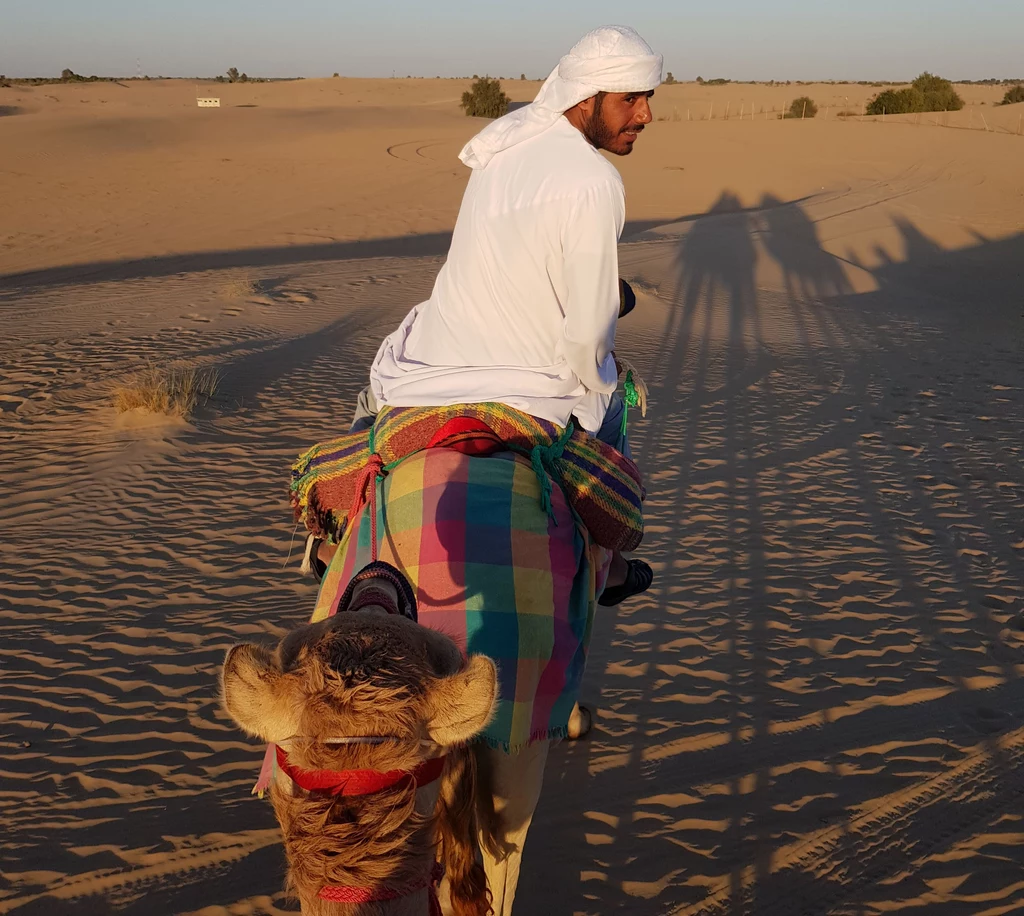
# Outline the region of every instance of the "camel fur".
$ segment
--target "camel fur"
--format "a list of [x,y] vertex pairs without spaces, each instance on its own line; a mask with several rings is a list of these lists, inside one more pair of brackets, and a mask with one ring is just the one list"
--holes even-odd
[[[450,638],[373,605],[301,627],[286,636],[273,651],[249,643],[228,650],[222,673],[223,708],[246,733],[284,748],[291,763],[304,769],[410,771],[433,756],[448,755],[440,781],[419,788],[403,783],[372,795],[337,797],[301,789],[279,771],[269,793],[281,827],[289,866],[288,884],[308,916],[425,916],[428,910],[426,889],[393,901],[352,905],[325,901],[317,896],[324,885],[404,887],[423,878],[439,855],[445,867],[453,916],[486,916],[491,910],[483,869],[476,861],[476,758],[467,742],[486,727],[494,713],[498,675],[491,659],[477,655],[466,660]],[[396,738],[377,744],[329,744],[324,738],[382,736]]]

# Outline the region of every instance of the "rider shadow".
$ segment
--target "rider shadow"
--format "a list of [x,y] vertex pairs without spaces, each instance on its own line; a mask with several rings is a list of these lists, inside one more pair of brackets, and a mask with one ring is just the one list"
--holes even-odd
[[[812,215],[766,194],[757,213],[742,212],[733,196],[725,194],[682,240],[676,253],[677,281],[661,332],[636,339],[656,352],[637,366],[650,382],[653,417],[633,438],[649,491],[644,555],[658,576],[651,594],[598,614],[583,695],[601,708],[589,742],[554,749],[527,849],[520,896],[525,910],[549,913],[662,912],[687,905],[718,913],[755,913],[806,898],[802,911],[860,899],[871,876],[913,870],[911,851],[930,841],[943,817],[962,818],[963,805],[979,807],[985,794],[941,803],[937,815],[918,814],[891,828],[894,860],[862,866],[878,836],[854,821],[857,811],[884,801],[891,789],[948,770],[922,750],[920,772],[906,773],[899,750],[885,750],[894,734],[924,750],[957,730],[956,744],[986,741],[995,780],[1012,771],[1012,760],[985,729],[1007,728],[1024,689],[999,624],[977,609],[1019,597],[1021,532],[1001,498],[986,503],[987,441],[1011,447],[1015,396],[993,397],[1023,384],[1010,346],[993,343],[1019,315],[1019,266],[1024,237],[944,252],[908,221],[896,221],[908,261],[885,260],[873,271],[878,290],[854,296],[840,262],[822,248]],[[828,831],[832,852],[817,862],[859,876],[850,890],[776,857],[791,840],[816,836]],[[965,311],[985,283],[992,328],[968,342],[925,324],[947,295],[945,312],[973,331],[977,319]],[[996,668],[1002,681],[980,706],[953,671],[975,674],[969,651],[976,645],[978,664]],[[756,271],[761,254],[781,269],[781,288],[758,289]],[[972,622],[954,639],[934,608],[941,583],[942,606]],[[979,543],[966,551],[967,535],[949,530],[945,512],[966,513]],[[908,701],[938,683],[950,691],[918,707]],[[851,769],[848,754],[865,755],[874,765]],[[955,444],[968,463],[955,466]]]
[[[680,707],[676,679],[689,663],[701,667],[699,647],[687,636],[686,605],[726,604],[715,625],[716,637],[737,647],[725,670],[744,674],[727,674],[736,695],[754,694],[754,702],[736,705],[726,720],[716,720],[717,740],[739,747],[751,725],[763,729],[757,698],[767,665],[761,609],[764,603],[763,546],[758,542],[757,491],[743,476],[743,456],[750,451],[743,395],[746,375],[763,367],[755,276],[757,258],[750,213],[727,191],[705,215],[694,221],[678,246],[673,265],[676,295],[669,308],[647,378],[656,412],[647,431],[636,437],[638,460],[648,482],[647,535],[641,553],[657,571],[655,590],[616,609],[599,609],[584,688],[600,708],[590,741],[552,752],[545,790],[528,845],[522,897],[546,913],[605,912],[617,908],[640,913],[646,899],[649,908],[680,871],[674,862],[643,860],[644,838],[673,832],[670,825],[682,812],[673,810],[693,784],[716,775],[687,751],[687,707]],[[715,560],[720,581],[696,600],[679,600],[693,586],[685,571],[691,566],[686,532],[678,530],[678,511],[702,478],[709,423],[714,429],[718,450],[730,456],[715,472],[728,495],[726,551]],[[732,786],[738,812],[723,842],[747,848],[740,835],[740,785]],[[672,903],[700,901],[701,889],[693,887]],[[565,880],[565,865],[580,863],[579,881]],[[703,689],[686,687],[700,705]],[[754,798],[742,798],[742,811],[749,812]],[[706,694],[714,699],[721,691],[715,682]],[[567,848],[554,838],[574,837]]]
[[838,260],[821,247],[817,227],[805,210],[798,205],[788,205],[773,194],[765,194],[762,198],[762,211],[760,216],[761,240],[767,253],[781,267],[787,295],[791,301],[822,301],[851,292],[851,286]]

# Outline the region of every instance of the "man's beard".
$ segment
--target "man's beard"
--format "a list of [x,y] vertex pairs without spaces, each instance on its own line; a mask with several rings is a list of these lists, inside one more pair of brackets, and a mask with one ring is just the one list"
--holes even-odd
[[617,139],[619,135],[629,129],[640,131],[644,130],[644,125],[629,125],[621,130],[617,131],[609,127],[602,117],[602,110],[603,94],[598,94],[593,111],[585,124],[584,134],[588,140],[595,148],[613,151],[611,146]]

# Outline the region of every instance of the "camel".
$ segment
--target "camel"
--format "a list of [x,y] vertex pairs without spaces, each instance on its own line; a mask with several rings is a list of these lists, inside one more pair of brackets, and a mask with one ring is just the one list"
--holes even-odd
[[425,916],[441,912],[434,890],[438,855],[445,872],[452,913],[456,916],[486,916],[491,910],[485,876],[475,857],[477,837],[476,762],[468,742],[487,726],[494,713],[498,688],[495,663],[481,654],[466,658],[451,639],[398,613],[399,595],[392,582],[371,578],[356,584],[347,611],[288,633],[273,652],[249,643],[229,649],[222,670],[223,708],[246,733],[278,746],[278,768],[269,792],[283,835],[289,867],[288,883],[306,916]]
[[[223,669],[224,707],[246,732],[280,747],[279,770],[271,786],[269,756],[263,769],[287,848],[289,882],[306,913],[321,916],[422,916],[440,914],[440,905],[427,886],[439,851],[451,916],[511,916],[526,836],[540,797],[550,742],[587,730],[578,698],[596,603],[611,552],[595,542],[546,468],[566,442],[535,446],[529,458],[512,451],[488,425],[458,415],[422,445],[387,463],[375,452],[356,484],[351,526],[345,529],[321,582],[312,622],[284,638],[274,654],[252,645],[231,649]],[[353,781],[377,791],[352,798],[347,784]],[[641,490],[631,463],[623,472]]]

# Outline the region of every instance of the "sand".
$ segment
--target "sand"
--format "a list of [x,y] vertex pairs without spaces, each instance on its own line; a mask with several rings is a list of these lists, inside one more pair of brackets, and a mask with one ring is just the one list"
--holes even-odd
[[[652,414],[633,426],[638,459],[648,478],[647,538],[641,552],[659,573],[651,593],[598,618],[585,695],[601,709],[590,741],[555,748],[525,859],[518,912],[549,914],[1002,914],[1024,910],[1024,434],[1024,194],[1017,106],[993,108],[1003,90],[971,87],[948,128],[912,117],[837,121],[824,107],[864,87],[699,87],[689,84],[658,90],[654,122],[622,168],[630,222],[620,250],[621,271],[640,290],[637,310],[621,326],[620,348],[651,384]],[[197,110],[192,82],[0,89],[0,404],[0,914],[280,914],[297,908],[283,893],[283,854],[269,805],[249,797],[261,755],[218,711],[216,675],[224,649],[236,640],[276,638],[309,616],[315,587],[300,576],[286,491],[288,464],[302,447],[345,426],[378,342],[429,289],[445,251],[467,175],[454,156],[478,125],[457,110],[464,80],[315,81],[198,88],[223,96],[225,108]],[[175,361],[220,368],[225,380],[215,399],[188,421],[114,414],[109,390],[142,365]],[[806,92],[823,107],[815,121],[734,118],[738,106],[779,106]],[[688,120],[711,102],[731,119]],[[520,102],[537,83],[506,84]]]

